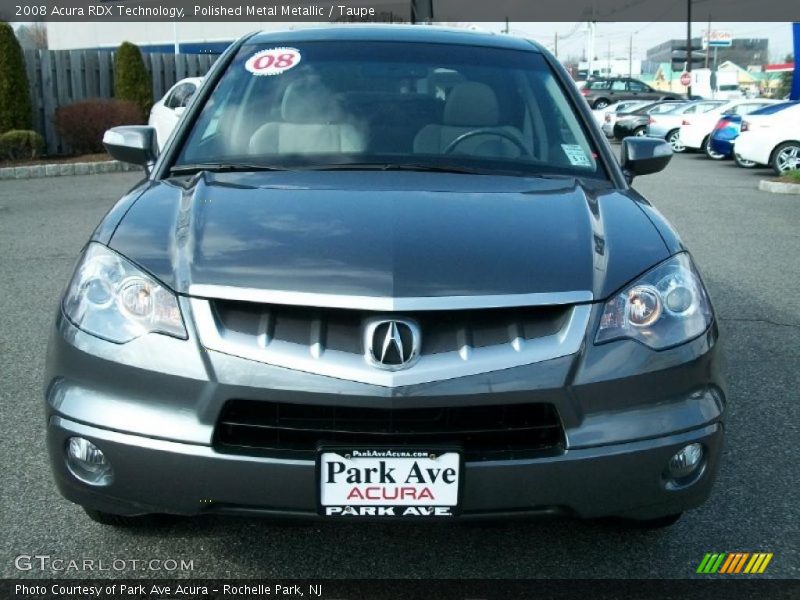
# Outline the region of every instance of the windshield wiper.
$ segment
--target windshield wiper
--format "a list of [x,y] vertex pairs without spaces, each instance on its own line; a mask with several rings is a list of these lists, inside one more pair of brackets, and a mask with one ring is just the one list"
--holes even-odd
[[260,171],[286,171],[286,168],[277,166],[240,163],[199,163],[195,164],[176,165],[170,168],[170,174],[175,175],[193,174],[201,171],[220,172],[237,172]]
[[316,165],[300,168],[304,170],[369,170],[392,171],[409,171],[432,172],[482,175],[495,174],[491,171],[466,167],[458,165],[439,165],[416,163],[361,163],[353,162],[351,163],[336,163]]

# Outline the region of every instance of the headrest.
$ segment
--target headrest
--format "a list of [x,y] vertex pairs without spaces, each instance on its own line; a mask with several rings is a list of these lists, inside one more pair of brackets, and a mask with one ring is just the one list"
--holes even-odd
[[444,124],[451,126],[462,126],[485,127],[497,125],[499,118],[498,102],[494,91],[486,84],[475,82],[467,82],[456,85],[451,91],[446,102],[444,112]]
[[292,83],[285,89],[281,107],[282,118],[285,122],[298,123],[310,123],[323,124],[335,122],[340,119],[340,110],[338,104],[327,89],[317,83],[300,81]]

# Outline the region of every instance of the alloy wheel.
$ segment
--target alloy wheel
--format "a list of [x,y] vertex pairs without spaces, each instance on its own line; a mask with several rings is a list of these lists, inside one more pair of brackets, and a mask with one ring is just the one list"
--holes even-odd
[[791,170],[795,170],[800,169],[800,145],[790,143],[780,147],[776,154],[774,163],[775,169],[778,173],[785,173]]
[[684,152],[686,148],[680,141],[679,131],[674,131],[668,136],[667,140],[672,148],[673,152],[678,153]]

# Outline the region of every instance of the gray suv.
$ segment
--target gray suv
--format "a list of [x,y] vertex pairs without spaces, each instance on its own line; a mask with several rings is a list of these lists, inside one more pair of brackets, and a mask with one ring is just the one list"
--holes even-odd
[[329,519],[458,519],[560,514],[584,517],[617,516],[645,525],[665,526],[708,498],[722,454],[726,400],[715,314],[694,261],[664,217],[629,185],[632,178],[664,169],[672,155],[665,141],[647,137],[624,139],[619,163],[565,70],[546,50],[527,40],[428,27],[323,28],[247,35],[216,61],[160,154],[152,127],[115,127],[103,139],[114,158],[145,166],[146,176],[113,207],[90,236],[57,309],[47,359],[45,394],[47,445],[58,490],[100,523],[126,524],[151,513],[257,515]]
[[681,99],[680,95],[655,89],[640,81],[632,78],[618,77],[620,78],[590,78],[581,89],[581,93],[593,109],[601,109],[613,103],[623,100],[648,100]]

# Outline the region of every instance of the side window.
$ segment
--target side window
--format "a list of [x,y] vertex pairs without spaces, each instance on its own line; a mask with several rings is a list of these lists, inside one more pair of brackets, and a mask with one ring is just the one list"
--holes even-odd
[[629,90],[635,92],[643,92],[648,91],[646,86],[640,82],[631,79],[628,83]]
[[699,105],[692,105],[683,111],[684,114],[692,114],[697,112],[698,106]]
[[620,80],[617,80],[612,82],[611,89],[613,91],[625,91],[626,87],[625,82]]
[[191,83],[185,83],[176,87],[169,96],[165,102],[166,107],[173,109],[186,106],[189,100],[196,90],[196,86]]

